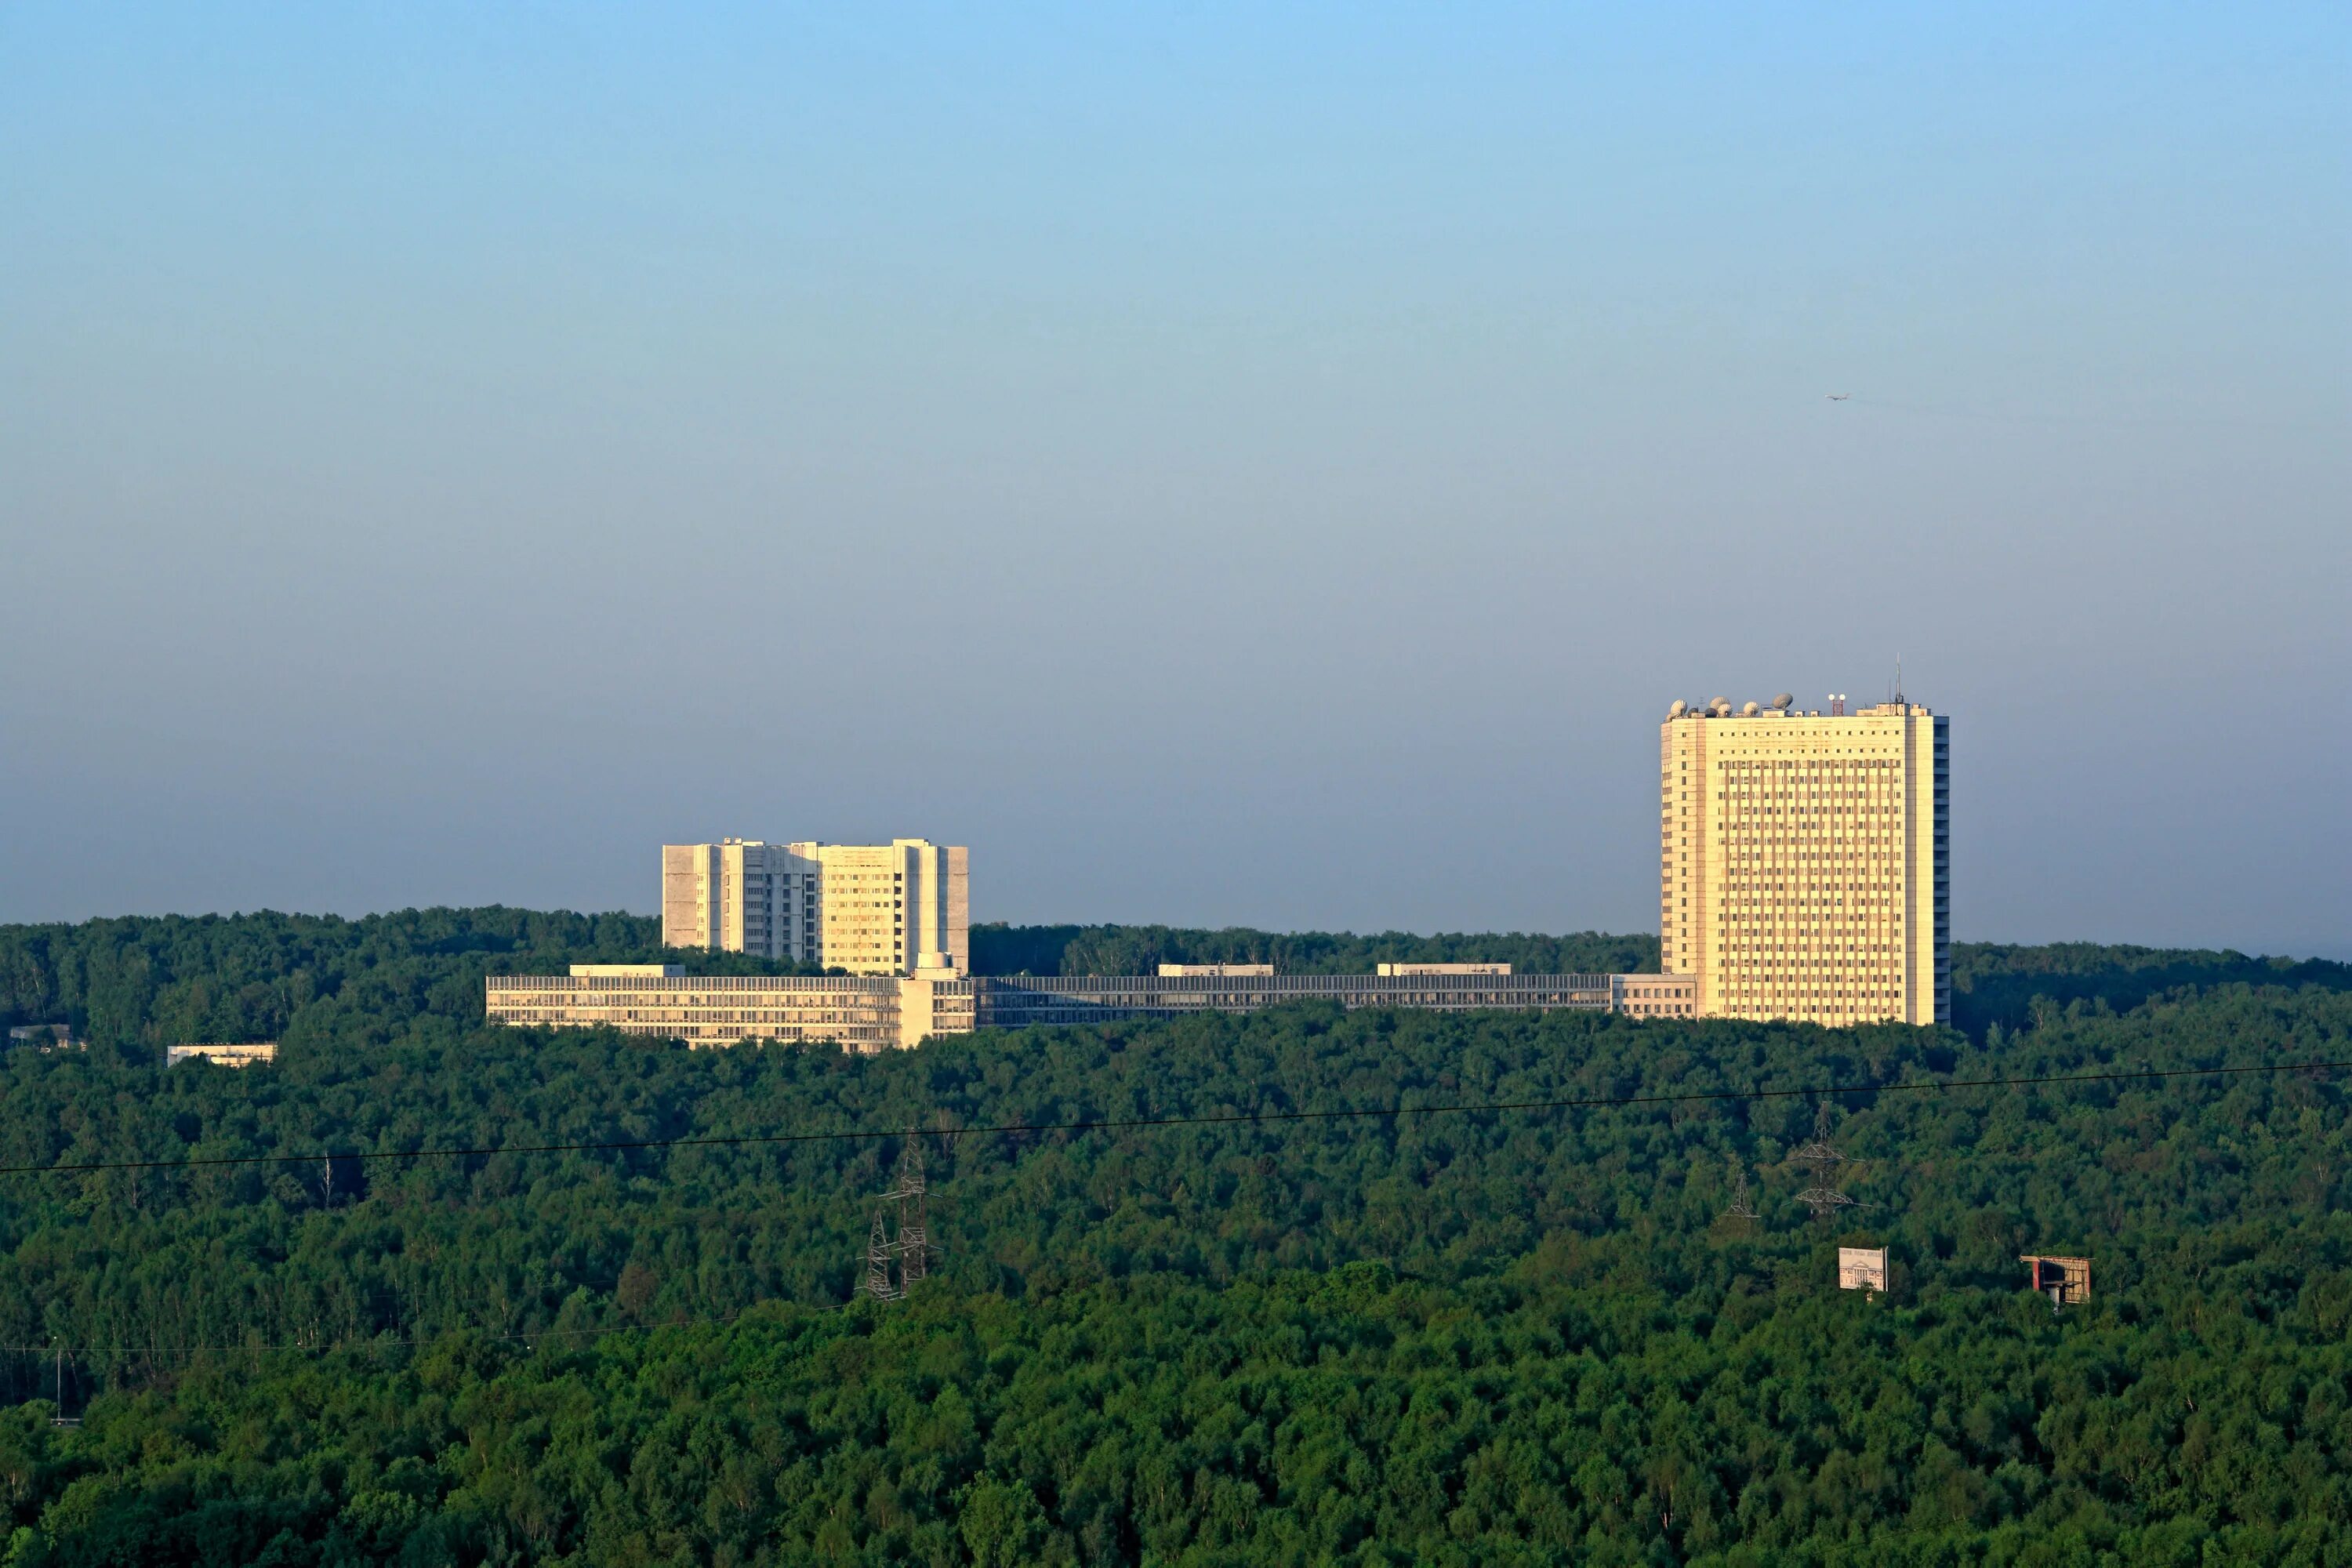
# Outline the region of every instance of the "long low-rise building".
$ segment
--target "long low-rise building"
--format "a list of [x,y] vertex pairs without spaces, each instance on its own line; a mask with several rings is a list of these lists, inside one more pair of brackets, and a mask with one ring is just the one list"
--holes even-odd
[[176,1066],[185,1060],[203,1059],[226,1068],[240,1068],[253,1065],[274,1062],[278,1048],[277,1042],[251,1043],[194,1043],[171,1046],[166,1048],[166,1066]]
[[1695,984],[1687,976],[1648,974],[1527,975],[1448,973],[1350,974],[1196,973],[1106,977],[963,976],[941,969],[904,976],[689,976],[665,965],[575,965],[567,976],[493,976],[487,981],[486,1014],[492,1023],[544,1027],[607,1026],[627,1033],[714,1046],[755,1039],[835,1042],[868,1053],[981,1028],[1089,1023],[1212,1012],[1244,1013],[1294,1002],[1326,1000],[1348,1008],[1580,1010],[1651,1016],[1691,1016],[1696,1005]]

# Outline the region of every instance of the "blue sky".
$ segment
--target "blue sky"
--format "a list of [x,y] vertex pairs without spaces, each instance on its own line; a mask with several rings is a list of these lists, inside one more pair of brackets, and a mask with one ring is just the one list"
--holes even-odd
[[1912,695],[1954,715],[1956,925],[1967,938],[2174,941],[2352,955],[2352,834],[2342,826],[2347,633],[2352,23],[2340,6],[1368,8],[97,7],[13,5],[0,30],[0,552],[13,627],[0,677],[0,920],[264,907],[358,911],[433,901],[649,908],[663,839],[923,835],[972,844],[976,915],[1333,927],[1645,929],[1653,917],[1654,722],[1673,698],[1882,691],[1899,652]]

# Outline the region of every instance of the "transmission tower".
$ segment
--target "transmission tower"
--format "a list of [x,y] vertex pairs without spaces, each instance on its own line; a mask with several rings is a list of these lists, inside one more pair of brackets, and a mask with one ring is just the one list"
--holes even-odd
[[866,1294],[878,1300],[897,1300],[902,1292],[893,1287],[891,1269],[892,1251],[886,1227],[885,1209],[877,1207],[874,1213],[866,1254],[866,1272],[862,1289]]
[[1752,1221],[1759,1217],[1751,1199],[1748,1184],[1744,1163],[1735,1165],[1736,1182],[1730,1205],[1725,1212],[1725,1216]]
[[[910,1131],[903,1146],[892,1190],[879,1195],[869,1233],[862,1292],[877,1300],[901,1300],[928,1272],[929,1253],[927,1186],[919,1135]],[[894,1240],[888,1222],[889,1205],[897,1205],[897,1233]]]
[[902,1295],[928,1274],[927,1193],[919,1135],[910,1132],[904,1145],[895,1189],[885,1197],[896,1200],[898,1205],[898,1235],[893,1248],[898,1258],[900,1288]]
[[1811,1184],[1799,1193],[1798,1201],[1809,1206],[1816,1219],[1826,1217],[1843,1207],[1855,1205],[1858,1202],[1837,1185],[1841,1167],[1849,1163],[1848,1158],[1830,1142],[1831,1107],[1825,1100],[1819,1107],[1812,1141],[1791,1152],[1790,1159],[1811,1168]]

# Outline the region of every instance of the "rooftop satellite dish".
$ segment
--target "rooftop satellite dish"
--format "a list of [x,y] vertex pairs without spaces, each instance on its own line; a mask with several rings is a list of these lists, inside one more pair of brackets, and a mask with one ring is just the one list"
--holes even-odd
[[1785,710],[1791,706],[1794,700],[1792,694],[1784,692],[1775,695],[1769,706],[1775,710]]
[[1744,704],[1741,710],[1742,716],[1756,717],[1759,710],[1758,702],[1750,700]]
[[1687,703],[1681,700],[1675,700],[1671,705],[1668,711],[1668,719],[1681,718],[1688,709]]

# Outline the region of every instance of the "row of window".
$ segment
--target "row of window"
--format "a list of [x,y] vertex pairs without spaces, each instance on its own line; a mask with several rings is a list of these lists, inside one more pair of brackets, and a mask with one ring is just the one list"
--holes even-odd
[[895,1010],[895,1003],[855,1011],[805,1007],[768,1010],[708,1010],[646,1008],[492,1008],[488,1015],[497,1022],[565,1023],[594,1024],[625,1022],[736,1024],[751,1023],[819,1023],[871,1021],[877,1014]]

